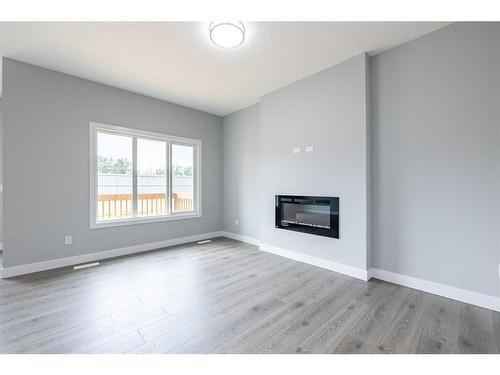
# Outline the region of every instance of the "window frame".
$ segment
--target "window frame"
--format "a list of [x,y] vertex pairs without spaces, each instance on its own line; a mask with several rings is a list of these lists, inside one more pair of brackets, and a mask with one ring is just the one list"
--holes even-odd
[[[201,171],[202,167],[202,140],[194,139],[112,125],[95,122],[89,122],[89,152],[90,208],[90,229],[120,226],[196,218],[202,217]],[[132,156],[133,160],[132,183],[132,217],[98,221],[97,216],[98,186],[97,151],[97,136],[99,132],[132,137]],[[137,138],[167,142],[166,163],[167,169],[166,173],[167,191],[167,214],[152,216],[137,216],[137,184],[138,180],[137,167]],[[172,168],[171,164],[172,156],[172,144],[184,145],[193,147],[193,210],[184,212],[172,212]]]

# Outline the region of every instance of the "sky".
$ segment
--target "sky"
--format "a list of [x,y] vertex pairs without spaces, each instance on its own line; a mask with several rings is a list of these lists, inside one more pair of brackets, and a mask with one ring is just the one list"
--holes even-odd
[[[139,138],[137,143],[138,167],[138,172],[160,169],[165,168],[166,162],[166,143],[162,141],[148,140]],[[117,135],[113,135],[105,133],[98,133],[97,147],[99,156],[112,157],[116,160],[121,158],[125,158],[132,161],[132,137]],[[179,165],[185,167],[191,166],[193,162],[193,149],[189,146],[178,145],[172,144],[172,157],[173,165]]]

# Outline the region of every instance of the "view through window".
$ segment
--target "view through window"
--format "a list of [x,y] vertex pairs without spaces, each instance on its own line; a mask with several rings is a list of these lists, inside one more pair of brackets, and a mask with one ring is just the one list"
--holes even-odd
[[191,211],[193,207],[193,147],[184,145],[172,144],[172,153],[173,179],[172,188],[172,210],[175,212]]
[[141,139],[137,139],[137,155],[138,201],[137,212],[139,216],[163,215],[167,213],[167,171],[166,164],[167,146],[166,142],[153,140]]
[[98,154],[97,158],[98,178],[98,194],[97,211],[99,220],[108,220],[121,218],[132,217],[133,210],[132,201],[133,188],[132,163],[132,137],[104,133],[100,132],[97,138],[97,146]]
[[148,134],[130,130],[130,134],[126,134],[126,130],[112,131],[116,127],[95,126],[95,143],[94,148],[96,164],[93,178],[96,189],[94,206],[96,210],[95,215],[95,222],[122,221],[129,219],[182,216],[182,214],[194,214],[198,212],[196,204],[196,156],[200,141],[184,139],[178,142],[177,137],[152,137]]

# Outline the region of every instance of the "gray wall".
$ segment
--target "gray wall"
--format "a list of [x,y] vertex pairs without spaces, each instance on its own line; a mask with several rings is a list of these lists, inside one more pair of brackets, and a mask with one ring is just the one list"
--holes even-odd
[[[260,114],[258,104],[223,118],[223,164],[224,177],[223,190],[223,222],[224,230],[235,233],[259,239],[259,154],[260,150],[259,137],[260,124],[259,120]],[[234,224],[237,219],[240,225]]]
[[[0,186],[3,186],[3,151],[2,153],[3,147],[3,133],[2,110],[2,100],[0,97]],[[0,190],[0,244],[2,243],[3,237],[3,192],[1,188]],[[2,249],[0,249],[0,252],[2,252]]]
[[[260,160],[260,238],[263,243],[363,269],[367,268],[367,219],[367,110],[366,83],[367,59],[365,55],[361,55],[264,96],[261,101]],[[340,200],[340,240],[277,229],[274,223],[274,194],[339,196]],[[304,148],[309,145],[314,146],[314,152],[305,153]],[[294,147],[301,147],[303,151],[299,154],[291,153]]]
[[500,145],[500,118],[498,110],[500,106],[500,23],[480,24],[458,23],[381,54],[371,59],[373,135],[372,139],[373,179],[373,267],[496,296],[500,295],[498,269],[500,245],[499,237]]
[[[3,97],[2,101],[4,125],[3,153],[4,161],[4,266],[12,266],[174,238],[221,230],[222,223],[222,126],[220,117],[193,110],[8,59],[3,59]],[[93,121],[200,139],[203,143],[203,218],[89,230],[89,121]],[[73,246],[64,246],[65,234],[73,234]],[[36,190],[30,182],[34,177],[36,182]]]

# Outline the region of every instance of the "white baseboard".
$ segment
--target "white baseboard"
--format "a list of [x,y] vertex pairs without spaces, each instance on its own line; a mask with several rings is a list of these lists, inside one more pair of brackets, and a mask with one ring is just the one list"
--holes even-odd
[[346,265],[321,258],[316,257],[281,248],[280,248],[265,244],[260,244],[260,250],[268,252],[273,254],[278,255],[301,262],[323,268],[350,276],[359,279],[366,281],[369,279],[367,271],[362,269]]
[[395,273],[379,269],[369,269],[369,276],[375,278],[414,289],[422,291],[463,302],[475,305],[481,307],[497,311],[500,311],[500,298],[495,297],[471,291],[458,288],[421,279],[405,275]]
[[120,248],[87,254],[57,259],[4,268],[0,270],[0,278],[5,278],[43,271],[85,263],[126,255],[134,254],[166,247],[198,241],[216,237],[223,236],[221,232],[211,232],[190,236],[149,243]]
[[353,267],[320,258],[303,254],[297,252],[276,247],[261,243],[259,239],[225,231],[222,231],[220,235],[233,239],[258,246],[260,250],[268,252],[304,263],[327,269],[336,272],[340,273],[366,281],[368,279],[368,275],[367,271]]
[[259,246],[261,250],[291,259],[330,270],[360,279],[366,281],[373,277],[382,280],[403,286],[437,295],[500,312],[500,298],[429,281],[409,276],[373,268],[367,271],[357,268],[316,257],[260,243],[258,239],[252,238],[229,232],[222,231],[220,235]]
[[258,246],[260,245],[260,240],[255,238],[238,234],[231,232],[223,231],[222,230],[221,235],[222,236],[240,241]]

